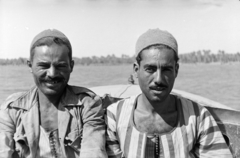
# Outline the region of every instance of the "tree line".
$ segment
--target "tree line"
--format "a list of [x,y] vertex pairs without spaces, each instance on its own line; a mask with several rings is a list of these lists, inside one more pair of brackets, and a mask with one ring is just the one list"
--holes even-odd
[[198,50],[200,51],[196,51],[189,53],[183,54],[179,54],[180,62],[185,63],[211,63],[218,62],[222,63],[235,62],[240,62],[240,53],[238,52],[234,54],[225,53],[225,51],[221,50],[219,50],[217,54],[212,54],[210,50],[201,50],[203,51]]
[[[211,51],[209,50],[198,50],[200,51],[189,52],[191,53],[179,54],[180,61],[179,59],[180,64],[181,63],[195,63],[193,64],[200,63],[213,63],[217,62],[222,63],[236,62],[240,62],[240,54],[239,52],[234,54],[225,53],[225,51],[221,50],[219,50],[217,54],[211,53]],[[97,57],[99,56],[85,57],[79,58],[77,57],[73,57],[73,61],[74,60],[76,65],[112,65],[127,64],[131,64],[135,61],[134,56],[129,56],[124,54],[119,57],[118,57],[113,54],[111,55],[103,56]],[[21,57],[17,59],[0,59],[0,65],[23,65],[27,63],[27,58],[23,58]]]

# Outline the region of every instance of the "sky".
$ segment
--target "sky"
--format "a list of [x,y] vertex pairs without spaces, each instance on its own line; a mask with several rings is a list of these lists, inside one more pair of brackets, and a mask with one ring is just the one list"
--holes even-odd
[[30,44],[35,35],[44,30],[50,28],[54,28],[63,32],[69,39],[72,45],[73,51],[73,56],[78,57],[115,55],[120,56],[123,54],[131,56],[134,54],[135,44],[138,37],[149,29],[156,28],[170,32],[177,39],[179,47],[179,53],[188,53],[193,51],[210,49],[212,53],[216,53],[220,50],[224,50],[227,53],[235,53],[240,52],[240,0],[0,0],[0,58],[17,58],[21,57],[28,58],[29,54]]

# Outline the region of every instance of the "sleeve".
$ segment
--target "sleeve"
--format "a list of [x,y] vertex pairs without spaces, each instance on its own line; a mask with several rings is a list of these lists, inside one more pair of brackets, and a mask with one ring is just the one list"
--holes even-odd
[[117,136],[116,119],[116,113],[117,103],[110,105],[107,109],[105,116],[105,121],[107,126],[106,141],[106,149],[107,153],[110,158],[120,158],[122,154],[121,147],[120,149],[120,144]]
[[0,112],[0,158],[11,158],[14,152],[14,142],[13,138],[15,130],[15,126],[13,121],[9,114],[9,110],[7,109],[1,109]]
[[219,128],[216,122],[210,113],[207,109],[203,108],[201,111],[199,119],[198,136],[198,138],[195,147],[195,155],[200,158],[208,158],[212,157],[223,158],[229,158],[233,157],[228,146],[227,145]]
[[99,96],[93,96],[93,98],[86,96],[83,100],[82,118],[83,126],[83,133],[80,152],[80,158],[107,158],[105,147],[106,140],[105,135],[105,131],[104,112],[102,106],[102,102]]
[[123,99],[121,98],[112,97],[110,94],[105,94],[102,98],[102,103],[103,101],[102,105],[103,103],[103,108],[105,109],[110,105],[117,102],[118,101]]

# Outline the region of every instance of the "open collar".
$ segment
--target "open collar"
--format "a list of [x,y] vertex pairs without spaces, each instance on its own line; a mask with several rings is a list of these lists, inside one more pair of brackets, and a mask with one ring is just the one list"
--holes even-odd
[[78,95],[74,93],[71,87],[72,86],[67,85],[66,89],[63,95],[62,96],[60,105],[61,104],[66,107],[76,106],[80,106],[83,105],[82,101],[80,100]]
[[23,109],[29,111],[32,107],[34,105],[38,102],[37,87],[35,86],[33,87],[28,91],[23,93],[22,92],[20,96],[18,96],[13,100],[11,100],[12,103],[10,105],[11,107]]
[[[32,107],[34,105],[38,102],[38,95],[37,90],[39,89],[35,86],[32,88],[27,92],[18,97],[15,101],[11,101],[14,103],[10,105],[13,107],[23,109],[29,111]],[[74,92],[71,87],[72,86],[67,85],[64,93],[61,98],[60,104],[64,107],[79,106],[83,105],[82,101],[80,100],[78,95],[74,93]]]

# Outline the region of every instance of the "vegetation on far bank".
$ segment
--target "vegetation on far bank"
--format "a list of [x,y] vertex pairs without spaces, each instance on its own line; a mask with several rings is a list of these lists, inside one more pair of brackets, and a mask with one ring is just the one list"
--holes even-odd
[[[221,50],[216,54],[210,52],[212,51],[208,50],[199,50],[199,51],[188,53],[183,54],[179,54],[180,62],[181,63],[195,63],[193,64],[200,63],[217,63],[215,62],[221,63],[236,62],[240,62],[240,54],[239,52],[234,54],[224,53],[226,52]],[[124,54],[120,57],[118,57],[113,54],[113,55],[102,56],[98,57],[97,56],[87,57],[77,58],[79,57],[73,57],[73,61],[74,60],[76,65],[111,65],[128,64],[132,64],[135,60],[133,56],[124,55]],[[23,58],[21,57],[17,59],[0,59],[0,65],[21,65],[26,64],[27,60],[27,58]]]

